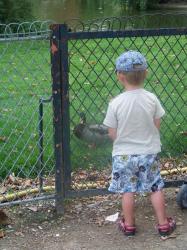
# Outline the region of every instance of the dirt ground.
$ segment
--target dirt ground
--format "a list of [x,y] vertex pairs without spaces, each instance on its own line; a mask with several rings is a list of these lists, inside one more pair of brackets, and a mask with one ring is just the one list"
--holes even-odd
[[32,249],[75,250],[119,250],[126,249],[149,250],[170,249],[187,250],[187,210],[181,210],[176,203],[176,189],[165,190],[166,196],[166,204],[169,215],[174,216],[177,222],[177,229],[170,239],[164,241],[160,239],[155,229],[155,221],[152,209],[149,202],[149,198],[140,196],[136,198],[136,222],[138,231],[136,236],[129,238],[125,236],[117,230],[116,223],[106,222],[105,217],[120,211],[120,197],[115,195],[101,196],[90,198],[70,200],[66,201],[66,211],[64,216],[60,217],[55,214],[53,202],[47,203],[30,204],[26,206],[19,206],[10,208],[6,211],[12,220],[11,224],[4,229],[6,234],[4,238],[0,239],[0,250],[28,250]]

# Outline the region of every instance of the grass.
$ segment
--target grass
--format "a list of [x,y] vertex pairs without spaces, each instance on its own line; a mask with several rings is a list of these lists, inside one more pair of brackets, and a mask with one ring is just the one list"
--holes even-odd
[[[167,113],[162,124],[161,133],[161,137],[163,145],[163,155],[180,155],[186,149],[186,143],[185,138],[181,136],[180,132],[186,130],[185,125],[186,110],[185,108],[186,96],[184,91],[186,86],[187,78],[186,72],[187,68],[186,55],[186,36],[171,36],[173,37],[137,38],[113,39],[74,41],[69,42],[70,66],[70,73],[69,77],[70,87],[70,112],[71,120],[70,124],[71,132],[71,160],[73,169],[96,167],[102,168],[108,166],[111,156],[111,145],[105,145],[101,147],[94,148],[75,138],[72,132],[73,127],[79,122],[79,117],[78,112],[85,111],[88,123],[102,123],[110,99],[123,91],[117,82],[114,72],[114,63],[117,56],[125,50],[130,49],[140,50],[147,58],[149,65],[149,74],[145,84],[146,89],[157,94],[161,101]],[[1,76],[0,85],[0,98],[1,102],[0,111],[0,175],[3,176],[10,172],[14,172],[22,176],[32,176],[41,171],[38,161],[38,133],[37,129],[38,125],[38,102],[40,97],[49,97],[51,92],[50,58],[48,41],[24,41],[11,43],[0,44],[0,58],[1,62],[0,67]],[[44,166],[46,174],[54,171],[53,142],[52,111],[51,104],[45,104],[44,111],[44,125],[45,135],[44,142],[45,166]]]
[[[119,94],[122,90],[117,82],[114,72],[114,63],[117,56],[127,49],[133,49],[141,51],[147,58],[149,65],[149,73],[145,83],[146,89],[157,94],[161,101],[166,111],[166,115],[163,121],[161,131],[161,137],[163,145],[163,155],[174,156],[183,153],[187,145],[184,137],[181,136],[180,132],[186,130],[185,118],[186,114],[185,104],[186,96],[184,92],[187,80],[186,71],[187,66],[186,59],[186,37],[175,37],[137,38],[91,40],[77,42],[72,41],[70,46],[71,50],[70,79],[70,91],[71,105],[70,112],[73,120],[72,127],[78,122],[79,118],[77,114],[77,110],[86,112],[89,123],[102,123],[110,98]],[[73,167],[96,166],[106,166],[110,158],[111,146],[105,144],[104,149],[100,147],[94,149],[86,144],[74,139],[73,135],[71,138],[72,146],[72,156]]]
[[[0,113],[1,117],[0,122],[0,155],[1,159],[0,168],[0,175],[6,175],[9,171],[18,173],[24,176],[28,176],[40,171],[38,161],[38,105],[40,97],[49,97],[51,93],[50,58],[48,41],[26,41],[24,42],[18,42],[3,44],[0,45],[1,62],[0,66],[1,78],[0,96],[1,100]],[[45,161],[47,165],[47,170],[49,171],[53,169],[54,161],[52,155],[53,151],[52,126],[52,111],[51,104],[46,104],[44,108],[44,122],[45,126],[44,130],[45,134],[44,144],[45,150]]]

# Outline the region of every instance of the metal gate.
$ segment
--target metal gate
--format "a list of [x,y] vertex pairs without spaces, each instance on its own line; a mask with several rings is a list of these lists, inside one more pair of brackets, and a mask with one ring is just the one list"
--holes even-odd
[[[56,200],[57,211],[62,214],[64,198],[82,196],[106,194],[111,172],[111,153],[112,145],[93,129],[102,123],[105,115],[109,100],[122,91],[114,72],[114,63],[117,56],[126,50],[140,50],[147,58],[149,66],[149,74],[145,84],[146,89],[157,94],[167,113],[162,123],[161,138],[163,144],[161,156],[162,167],[161,172],[165,180],[166,186],[178,186],[184,182],[186,171],[186,154],[187,144],[185,136],[187,130],[186,125],[186,111],[185,106],[186,100],[187,64],[186,59],[187,53],[186,28],[187,14],[176,14],[178,18],[172,14],[156,14],[132,17],[110,18],[85,22],[74,20],[67,21],[68,25],[54,24],[49,31],[49,25],[53,21],[36,22],[31,23],[27,22],[16,24],[0,24],[0,71],[1,75],[0,86],[0,207],[12,205],[51,199]],[[51,95],[51,66],[52,70],[52,98]],[[161,24],[163,17],[166,22]]]
[[[117,82],[114,72],[114,63],[117,56],[126,50],[139,50],[146,56],[149,66],[149,74],[144,87],[157,94],[163,105],[167,114],[162,123],[161,134],[163,149],[161,156],[162,169],[161,172],[164,177],[166,187],[181,185],[184,181],[184,174],[187,169],[185,164],[186,140],[184,136],[186,129],[185,90],[187,66],[186,58],[187,56],[186,40],[187,28],[176,28],[133,29],[132,27],[124,29],[116,29],[115,25],[110,29],[103,26],[99,29],[94,26],[86,26],[83,30],[82,22],[74,31],[65,24],[55,24],[51,26],[52,31],[51,40],[51,52],[53,87],[53,97],[55,140],[56,176],[56,203],[58,211],[63,211],[63,201],[65,197],[72,197],[88,195],[98,195],[107,193],[107,187],[110,179],[111,163],[111,143],[100,140],[97,133],[93,128],[96,125],[102,124],[108,103],[111,98],[120,93],[121,88]],[[86,136],[84,131],[88,131],[92,134]]]

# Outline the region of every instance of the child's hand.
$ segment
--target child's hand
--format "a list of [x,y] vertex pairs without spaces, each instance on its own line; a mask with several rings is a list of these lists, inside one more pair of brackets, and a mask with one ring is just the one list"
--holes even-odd
[[110,138],[114,141],[116,139],[117,135],[117,129],[115,128],[108,128],[108,133]]
[[156,119],[155,117],[154,122],[154,123],[158,130],[160,129],[160,125],[161,119],[160,118]]

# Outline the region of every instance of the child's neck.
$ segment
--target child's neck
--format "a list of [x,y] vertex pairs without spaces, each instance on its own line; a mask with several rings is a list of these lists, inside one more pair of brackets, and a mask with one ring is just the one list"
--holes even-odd
[[144,88],[143,87],[142,85],[136,85],[138,86],[134,85],[125,85],[124,87],[126,91],[130,91],[140,89]]

